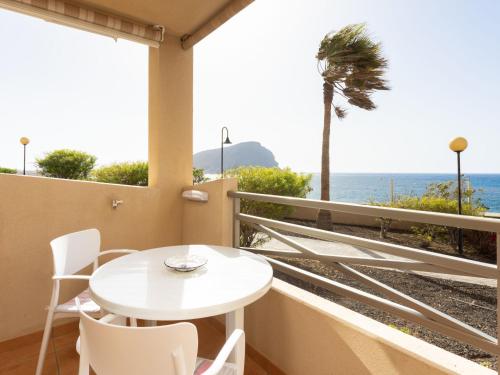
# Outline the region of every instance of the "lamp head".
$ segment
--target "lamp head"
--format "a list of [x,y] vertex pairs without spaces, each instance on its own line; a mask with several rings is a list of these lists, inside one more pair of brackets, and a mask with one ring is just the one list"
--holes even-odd
[[21,137],[23,138],[20,138],[20,143],[25,146],[30,142],[29,138],[25,137]]
[[225,144],[231,144],[231,141],[229,139],[229,132],[227,127],[225,126],[223,126],[221,130],[222,134],[222,138],[223,138],[224,130],[226,131],[226,138],[224,142],[222,143]]
[[467,140],[463,137],[457,137],[450,141],[449,146],[450,149],[455,152],[462,152],[467,148],[468,144]]

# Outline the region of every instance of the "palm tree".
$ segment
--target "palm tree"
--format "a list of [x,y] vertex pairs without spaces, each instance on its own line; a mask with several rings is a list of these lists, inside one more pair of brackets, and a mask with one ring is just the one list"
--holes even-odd
[[[323,79],[324,119],[321,173],[321,200],[330,200],[330,131],[332,106],[338,119],[344,118],[347,114],[345,109],[332,102],[335,94],[343,98],[351,105],[368,110],[377,108],[370,97],[372,93],[378,90],[389,90],[387,83],[383,78],[387,65],[387,60],[381,56],[381,45],[372,41],[366,31],[365,24],[355,24],[347,26],[335,33],[327,34],[321,42],[317,56],[318,68]],[[317,228],[330,230],[332,224],[330,211],[320,210],[317,220]]]

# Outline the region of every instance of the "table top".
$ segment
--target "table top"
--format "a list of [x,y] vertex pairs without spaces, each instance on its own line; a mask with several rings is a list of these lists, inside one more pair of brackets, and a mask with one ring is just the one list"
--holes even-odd
[[[200,318],[227,313],[243,307],[259,299],[270,289],[273,275],[272,266],[262,257],[246,251],[228,247],[205,245],[185,245],[160,248],[142,251],[114,259],[98,268],[91,277],[89,286],[92,299],[106,310],[124,316],[150,320],[183,320]],[[208,264],[194,271],[185,273],[168,269],[164,264],[165,259],[175,256],[188,254],[202,255],[208,259]]]

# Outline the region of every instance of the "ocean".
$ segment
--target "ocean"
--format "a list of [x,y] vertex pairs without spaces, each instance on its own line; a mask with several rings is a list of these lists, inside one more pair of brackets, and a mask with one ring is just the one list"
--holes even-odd
[[[362,174],[335,173],[330,176],[330,200],[335,201],[357,203],[367,203],[371,200],[380,201],[390,201],[390,192],[391,178],[394,182],[394,191],[395,195],[420,195],[426,190],[426,186],[434,182],[456,181],[456,175],[449,174]],[[481,199],[483,203],[487,206],[490,212],[500,212],[500,174],[466,174],[465,179],[469,181],[471,187],[477,190],[476,197]],[[320,174],[313,174],[311,185],[313,189],[307,197],[311,199],[320,199]]]

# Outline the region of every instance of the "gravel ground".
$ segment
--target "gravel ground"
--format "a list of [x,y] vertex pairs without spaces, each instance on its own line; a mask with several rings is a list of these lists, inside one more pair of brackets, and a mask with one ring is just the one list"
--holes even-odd
[[[354,266],[355,269],[394,288],[491,335],[496,337],[496,288],[433,278],[414,274],[360,266]],[[277,277],[385,324],[390,325],[406,333],[410,334],[449,351],[493,369],[497,369],[497,361],[496,357],[473,347],[429,330],[421,326],[357,302],[353,300],[336,295],[326,290],[293,278],[281,273],[277,273]],[[330,266],[319,261],[280,257],[275,258],[279,260],[342,283],[376,295],[382,296],[339,272]]]
[[[496,288],[486,286],[429,277],[407,272],[401,272],[362,266],[351,266],[355,269],[400,291],[490,335],[496,337]],[[497,369],[497,357],[476,348],[435,332],[413,323],[347,298],[341,297],[321,288],[278,272],[277,277],[390,326],[492,369]],[[403,231],[391,231],[386,239],[380,239],[378,228],[334,224],[332,231],[356,236],[403,245],[444,254],[457,256],[456,251],[444,242],[434,241],[428,249],[421,248],[419,239],[411,232]],[[379,296],[383,296],[336,270],[332,267],[319,261],[285,257],[274,257],[277,259],[306,270],[342,283]],[[488,259],[478,254],[469,244],[465,243],[464,258],[493,263],[495,259]],[[314,227],[315,222],[292,220],[285,220],[292,223]]]

